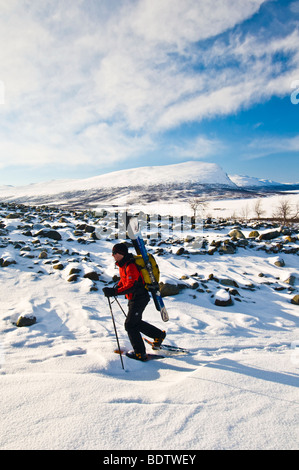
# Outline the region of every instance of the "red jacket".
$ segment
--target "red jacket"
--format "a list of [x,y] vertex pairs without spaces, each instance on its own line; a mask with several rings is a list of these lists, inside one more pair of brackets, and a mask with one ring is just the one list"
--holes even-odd
[[121,294],[125,295],[128,300],[131,300],[137,296],[144,296],[148,295],[148,292],[144,286],[144,282],[143,277],[141,273],[138,269],[134,261],[133,256],[129,254],[123,258],[120,262],[116,263],[119,268],[120,280],[117,285],[116,290],[117,295]]

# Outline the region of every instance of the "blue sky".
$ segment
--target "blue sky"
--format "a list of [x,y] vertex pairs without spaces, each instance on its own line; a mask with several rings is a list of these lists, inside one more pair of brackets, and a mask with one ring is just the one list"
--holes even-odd
[[190,160],[218,163],[227,173],[254,176],[282,182],[299,182],[299,1],[277,0],[78,0],[0,0],[0,184],[18,185],[54,179],[85,178],[112,171],[140,166],[172,164]]

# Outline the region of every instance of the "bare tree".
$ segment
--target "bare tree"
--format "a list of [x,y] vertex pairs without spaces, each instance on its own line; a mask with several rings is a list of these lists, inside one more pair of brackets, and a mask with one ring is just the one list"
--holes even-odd
[[248,204],[247,204],[241,208],[240,213],[241,218],[244,218],[242,219],[247,220],[250,212],[250,209]]
[[299,212],[299,205],[298,201],[296,205],[294,208],[290,200],[291,199],[283,198],[279,200],[279,201],[275,211],[273,213],[273,218],[277,218],[282,220],[283,225],[287,225],[287,223],[298,218]]
[[201,211],[202,215],[203,213],[207,208],[208,206],[208,203],[198,197],[193,197],[195,198],[190,199],[189,203],[191,210],[192,210],[194,219],[196,219],[197,212],[200,211]]
[[266,212],[262,209],[262,201],[261,199],[257,199],[254,204],[253,209],[256,216],[258,220],[259,218],[260,220],[261,216]]

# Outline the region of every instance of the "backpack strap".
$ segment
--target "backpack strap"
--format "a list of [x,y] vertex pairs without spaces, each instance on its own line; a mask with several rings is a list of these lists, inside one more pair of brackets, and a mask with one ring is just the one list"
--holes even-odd
[[125,267],[125,271],[126,273],[127,266],[130,264],[134,264],[138,270],[139,274],[139,277],[137,282],[139,282],[139,281],[141,277],[142,283],[145,287],[145,283],[142,272],[141,273],[142,268],[135,262],[135,259],[133,255],[132,256],[126,263],[124,267]]

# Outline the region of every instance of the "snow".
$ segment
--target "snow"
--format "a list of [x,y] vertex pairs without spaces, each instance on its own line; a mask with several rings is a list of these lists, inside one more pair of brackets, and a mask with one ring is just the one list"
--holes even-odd
[[[263,212],[261,217],[269,218],[273,217],[273,213],[282,201],[286,200],[290,202],[290,206],[294,211],[299,202],[299,191],[284,191],[277,195],[270,195],[260,198],[254,197],[248,198],[207,200],[205,207],[198,206],[197,217],[210,217],[219,219],[224,218],[228,218],[232,220],[239,218],[243,220],[256,218],[255,206],[258,199],[260,202],[260,206]],[[172,202],[162,202],[164,201],[149,203],[146,206],[146,210],[155,214],[160,214],[165,216],[169,214],[176,214],[180,216],[192,216],[193,212],[188,202],[182,202],[178,205],[177,200]],[[130,209],[138,211],[138,205],[131,205]],[[122,201],[119,200],[120,208]],[[124,203],[123,207],[127,207]]]
[[[0,220],[8,229],[8,233],[0,238],[0,258],[12,259],[17,263],[0,269],[1,300],[0,307],[0,449],[47,449],[148,450],[255,449],[298,449],[299,361],[298,306],[291,303],[292,296],[298,293],[298,254],[278,254],[286,262],[284,267],[276,267],[277,254],[254,248],[239,248],[234,255],[206,254],[176,255],[177,246],[173,246],[162,256],[156,256],[161,272],[161,280],[189,285],[177,295],[164,298],[171,320],[164,324],[152,302],[145,310],[144,319],[167,331],[166,343],[188,348],[191,354],[184,356],[167,356],[162,360],[141,363],[124,357],[125,371],[121,368],[120,357],[113,353],[116,343],[109,308],[101,289],[116,273],[110,251],[115,240],[103,238],[94,242],[79,243],[72,233],[77,221],[73,212],[67,216],[68,222],[58,222],[62,214],[56,216],[55,222],[62,237],[61,241],[41,239],[42,246],[32,243],[34,237],[25,236],[18,227],[22,221],[5,219],[6,210],[0,208]],[[217,295],[222,288],[222,297],[228,294],[220,280],[230,278],[238,284],[239,301],[234,297],[232,306],[222,307],[214,305]],[[121,346],[131,348],[123,326],[124,316],[116,304],[112,305]],[[203,234],[209,241],[226,238],[232,227],[221,230],[207,229]],[[31,214],[36,228],[54,223],[52,214]],[[14,324],[21,315],[36,316],[37,322],[29,327],[17,328]],[[80,279],[74,283],[67,282],[70,268],[80,268]],[[100,273],[100,281],[94,282],[82,275],[92,270]],[[283,283],[291,272],[296,280],[292,291]],[[58,258],[64,267],[61,271],[53,269],[53,261]],[[22,242],[32,251],[21,251],[12,243]],[[167,207],[180,215],[183,209],[178,205]],[[48,259],[37,258],[42,249],[47,249]],[[190,288],[195,280],[202,291]],[[208,279],[212,272],[220,281]],[[125,299],[119,298],[121,305],[126,309]],[[227,202],[226,210],[234,211]],[[290,245],[298,248],[298,241]],[[249,229],[243,232],[248,237]],[[95,284],[98,290],[91,289]]]
[[165,168],[160,166],[144,167],[117,171],[86,179],[70,180],[55,180],[48,182],[37,183],[24,186],[12,187],[6,185],[0,187],[0,198],[29,196],[57,194],[69,191],[74,191],[89,190],[97,188],[124,187],[143,186],[178,183],[194,183],[220,185],[235,187],[235,185],[229,178],[225,172],[217,164],[194,161],[168,165]]
[[279,186],[281,183],[276,182],[271,180],[261,179],[254,177],[239,175],[229,175],[230,180],[235,183],[238,187],[252,187]]
[[221,289],[216,293],[215,297],[217,300],[224,301],[228,301],[230,298],[229,292],[223,289]]

